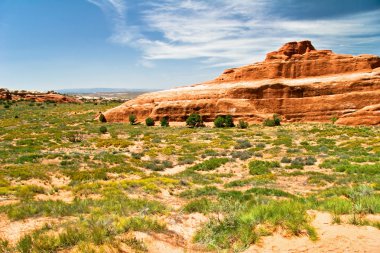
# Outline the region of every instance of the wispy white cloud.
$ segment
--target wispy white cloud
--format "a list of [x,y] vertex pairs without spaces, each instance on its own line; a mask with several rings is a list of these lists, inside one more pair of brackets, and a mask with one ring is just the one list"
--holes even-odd
[[127,20],[127,3],[123,0],[86,0],[89,2],[99,7],[112,22],[113,29],[113,33],[109,40],[115,43],[127,44],[134,40],[138,39],[140,37],[138,28],[134,26],[128,25]]
[[148,0],[143,3],[138,15],[142,26],[134,27],[127,24],[127,0],[87,0],[101,8],[113,20],[114,30],[111,40],[116,43],[137,47],[142,51],[142,64],[151,66],[152,61],[167,59],[199,59],[209,66],[230,66],[249,63],[263,59],[266,52],[276,49],[283,43],[293,40],[311,39],[316,42],[317,46],[332,48],[338,45],[345,46],[359,45],[363,42],[360,37],[365,37],[375,43],[380,41],[380,36],[375,36],[380,30],[380,10],[363,13],[331,19],[303,20],[295,20],[287,19],[271,14],[273,6],[270,1],[260,0],[253,1],[241,0],[216,0],[212,1],[202,0],[164,0],[158,1]]

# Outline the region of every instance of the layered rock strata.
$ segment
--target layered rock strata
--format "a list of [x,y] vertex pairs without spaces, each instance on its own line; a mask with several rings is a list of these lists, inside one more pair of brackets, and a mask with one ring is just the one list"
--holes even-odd
[[336,54],[329,50],[316,50],[310,41],[287,43],[277,51],[269,53],[264,62],[227,70],[215,80],[191,86],[144,94],[104,113],[107,121],[126,122],[130,114],[136,115],[138,120],[142,121],[149,116],[157,120],[167,116],[172,121],[184,121],[189,114],[195,112],[200,113],[205,121],[212,121],[219,115],[231,114],[236,120],[243,119],[252,122],[259,122],[275,113],[281,115],[284,122],[329,122],[333,117],[337,117],[340,124],[357,125],[380,125],[380,57],[372,55],[364,55],[356,56]]

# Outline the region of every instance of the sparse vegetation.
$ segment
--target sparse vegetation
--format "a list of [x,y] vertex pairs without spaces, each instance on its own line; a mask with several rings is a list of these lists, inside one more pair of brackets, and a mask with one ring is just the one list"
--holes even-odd
[[276,114],[274,114],[272,119],[265,119],[263,123],[265,127],[266,126],[272,127],[276,126],[280,126],[281,124],[281,118]]
[[248,128],[249,125],[248,122],[247,122],[243,120],[239,120],[238,125],[237,123],[237,128],[244,129]]
[[204,125],[201,114],[193,113],[186,119],[186,125],[191,128],[199,127],[203,127]]
[[[193,238],[202,250],[243,251],[263,237],[280,232],[289,236],[308,236],[313,240],[319,236],[311,225],[312,216],[321,212],[330,212],[334,224],[366,225],[380,228],[379,224],[372,220],[380,215],[380,129],[376,127],[351,127],[328,124],[292,124],[274,128],[252,125],[244,130],[226,127],[220,128],[207,127],[196,129],[174,125],[170,128],[160,128],[109,122],[105,124],[95,118],[97,112],[104,111],[117,105],[113,102],[106,103],[60,104],[19,101],[12,104],[8,109],[0,108],[0,195],[2,200],[0,214],[9,219],[0,230],[6,236],[0,239],[0,252],[115,252],[124,249],[146,252],[150,242],[135,236],[135,231],[140,231],[150,235],[160,233],[166,237],[181,238],[185,224],[199,217],[203,222],[194,222]],[[24,232],[10,238],[6,232],[16,223]],[[180,220],[177,231],[168,231],[165,222],[171,225]],[[167,117],[160,119],[161,125],[168,126],[169,122]],[[24,229],[34,222],[41,222],[33,229]],[[195,122],[200,122],[197,115]]]

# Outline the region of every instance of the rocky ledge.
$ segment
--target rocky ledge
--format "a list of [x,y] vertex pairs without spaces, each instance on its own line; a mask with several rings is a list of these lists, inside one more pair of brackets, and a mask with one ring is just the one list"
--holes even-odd
[[184,121],[189,114],[195,112],[200,113],[205,121],[212,121],[219,115],[232,115],[236,120],[243,119],[252,122],[260,122],[276,113],[280,115],[284,122],[328,122],[334,117],[338,119],[336,123],[351,125],[380,125],[380,57],[373,55],[361,55],[357,56],[336,54],[329,50],[316,50],[310,41],[290,42],[281,47],[278,51],[268,53],[265,61],[237,68],[227,70],[215,80],[195,85],[168,90],[144,94],[104,113],[106,120],[112,122],[126,122],[131,114],[136,115],[138,120],[142,121],[149,116],[157,120],[167,116],[172,121]]
[[25,100],[39,102],[45,102],[50,101],[48,102],[65,103],[81,103],[81,101],[73,97],[60,94],[53,91],[45,92],[36,92],[21,90],[23,91],[11,91],[7,89],[0,88],[0,100]]

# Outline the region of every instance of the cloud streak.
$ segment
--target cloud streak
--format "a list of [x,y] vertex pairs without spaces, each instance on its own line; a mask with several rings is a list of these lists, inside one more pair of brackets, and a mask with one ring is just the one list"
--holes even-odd
[[159,60],[198,59],[208,66],[232,66],[242,64],[246,64],[263,59],[266,52],[276,49],[283,43],[293,40],[312,39],[318,47],[335,48],[339,46],[345,48],[361,47],[364,36],[369,43],[380,43],[380,9],[372,11],[329,19],[300,20],[280,17],[273,14],[274,2],[261,0],[252,1],[242,0],[216,0],[212,1],[200,0],[192,0],[180,1],[176,0],[146,1],[140,5],[139,10],[133,10],[140,20],[141,27],[127,25],[127,0],[86,0],[101,8],[112,19],[113,29],[112,42],[139,48],[142,53],[142,61],[147,63]]

